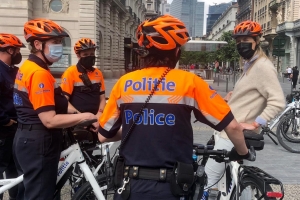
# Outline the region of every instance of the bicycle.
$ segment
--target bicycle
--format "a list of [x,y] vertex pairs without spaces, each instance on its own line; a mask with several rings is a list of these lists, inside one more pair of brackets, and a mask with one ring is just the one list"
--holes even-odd
[[[81,148],[84,158],[92,172],[95,177],[96,177],[102,174],[106,174],[107,169],[106,171],[107,156],[111,156],[109,154],[109,150],[115,142],[109,142],[104,145],[100,144],[98,144],[94,147],[86,149],[82,148]],[[70,192],[71,197],[75,194],[86,181],[82,172],[79,170],[80,174],[76,174],[75,175],[74,170],[69,178],[69,182],[71,187],[71,194]],[[92,154],[93,151],[100,151],[100,155],[99,153],[95,155]]]
[[278,144],[271,135],[275,136],[277,139],[277,136],[272,130],[280,121],[283,117],[285,117],[290,114],[292,113],[295,108],[295,102],[293,102],[288,104],[283,112],[278,115],[270,122],[268,122],[266,126],[262,126],[262,129],[260,133],[262,135],[266,135],[272,140],[274,144],[278,145]]
[[[218,181],[218,191],[216,191],[217,200],[239,200],[242,196],[248,200],[249,192],[254,192],[251,199],[255,199],[274,200],[277,198],[284,199],[284,191],[282,183],[277,179],[260,169],[256,167],[243,165],[242,162],[230,161],[225,159],[228,158],[228,152],[225,150],[213,150],[214,145],[198,145],[196,150],[196,154],[203,156],[201,164],[204,167],[209,157],[214,159],[218,162],[225,162],[226,167],[222,177]],[[248,134],[250,133],[244,132],[245,136],[245,140],[248,148],[258,150],[262,150],[264,144],[263,141],[263,136],[255,133]],[[220,138],[219,132],[214,134],[208,144],[212,144]],[[270,185],[279,185],[281,190],[280,192],[274,192]],[[205,189],[207,189],[211,186],[209,186]]]
[[[291,94],[287,95],[286,99],[289,103],[290,109],[286,108],[287,111],[285,115],[281,118],[277,127],[276,134],[278,140],[282,147],[283,147],[287,150],[293,153],[300,153],[300,150],[296,149],[299,145],[297,144],[300,143],[300,118],[299,120],[300,114],[300,91],[293,91]],[[291,131],[288,130],[291,128]]]
[[[57,198],[62,188],[65,184],[69,178],[72,172],[74,163],[78,163],[80,168],[84,175],[85,179],[91,185],[94,194],[98,200],[105,200],[102,190],[104,190],[106,197],[108,193],[106,185],[100,186],[89,167],[82,153],[81,148],[90,148],[94,147],[98,139],[96,134],[86,130],[84,127],[88,127],[98,120],[87,120],[75,126],[74,132],[67,132],[71,143],[68,148],[61,152],[61,156],[60,157],[62,161],[58,167],[57,178],[56,191],[53,196],[53,199]],[[13,179],[6,179],[0,180],[0,194],[6,191],[15,186],[23,181],[23,175]],[[110,162],[110,156],[106,151],[106,158],[107,162]],[[110,148],[108,144],[105,146],[106,150]],[[112,168],[112,164],[109,163],[108,167]],[[113,169],[106,169],[107,171],[111,171]],[[71,198],[76,200],[78,198]],[[102,166],[98,166],[99,168]]]

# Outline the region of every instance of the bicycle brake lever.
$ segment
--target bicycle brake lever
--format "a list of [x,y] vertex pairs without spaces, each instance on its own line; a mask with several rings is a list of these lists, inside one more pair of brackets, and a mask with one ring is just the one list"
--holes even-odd
[[255,150],[253,146],[251,146],[249,150],[249,158],[247,160],[251,161],[255,161],[256,159],[256,154]]

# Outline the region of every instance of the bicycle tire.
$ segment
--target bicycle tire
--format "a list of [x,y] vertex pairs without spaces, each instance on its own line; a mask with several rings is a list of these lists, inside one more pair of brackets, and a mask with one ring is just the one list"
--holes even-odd
[[[72,200],[82,200],[89,199],[87,200],[96,199],[94,200],[98,199],[90,193],[94,190],[93,189],[88,181],[86,183],[82,185],[74,195],[72,198]],[[106,176],[103,174],[100,175],[95,177],[96,180],[99,186],[102,187],[106,185]],[[111,195],[115,194],[114,193],[114,190],[111,190],[107,193]],[[93,197],[95,198],[87,198],[88,196]],[[103,194],[105,195],[104,191]]]
[[[282,136],[286,139],[287,136],[286,133],[285,134],[283,130],[282,132],[282,128],[281,128],[286,121],[289,116],[285,117],[279,122],[276,132],[277,137],[278,141],[282,147],[286,149],[288,151],[292,153],[300,153],[300,149],[298,150],[293,149],[290,145],[288,145],[283,141]],[[296,143],[298,142],[294,142],[292,143]]]
[[[295,119],[294,115],[289,115],[287,116],[283,119],[281,120],[283,120],[282,124],[279,124],[282,126],[278,126],[277,130],[279,131],[281,131],[281,133],[286,140],[293,143],[300,143],[300,139],[295,139],[291,138],[288,136],[287,135],[288,130],[291,124],[287,125],[285,124],[290,122],[286,122],[289,120],[293,120],[292,125],[294,130],[295,123]],[[280,132],[278,133],[280,136]]]
[[[261,193],[261,195],[264,189],[264,184],[261,180],[253,178],[254,177],[245,176],[247,177],[243,178],[242,182],[246,187],[249,186],[255,186]],[[232,194],[230,198],[230,200],[236,200],[236,187],[234,187]],[[268,183],[266,186],[266,191],[270,191],[269,192],[273,191],[270,185]],[[265,196],[265,197],[261,199],[264,200],[276,200],[276,198],[270,198]]]

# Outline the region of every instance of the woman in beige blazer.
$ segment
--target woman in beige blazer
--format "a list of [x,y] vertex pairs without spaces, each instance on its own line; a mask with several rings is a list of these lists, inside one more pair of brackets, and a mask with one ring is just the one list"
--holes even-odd
[[[264,125],[285,108],[285,100],[284,95],[277,77],[277,73],[275,68],[260,46],[260,38],[262,34],[261,26],[257,22],[249,21],[244,21],[236,26],[233,32],[233,38],[235,38],[237,46],[237,50],[240,56],[240,66],[243,66],[243,73],[235,85],[234,90],[228,93],[224,98],[228,103],[237,121],[246,129],[259,131],[260,126]],[[216,188],[215,184],[219,179],[224,171],[224,163],[216,163],[213,159],[209,159],[205,168],[208,178],[208,186],[214,186],[211,188]],[[220,140],[215,145],[215,149],[225,149],[230,150],[233,146],[232,142],[227,138],[226,132],[222,131]],[[205,191],[204,197],[210,192]]]

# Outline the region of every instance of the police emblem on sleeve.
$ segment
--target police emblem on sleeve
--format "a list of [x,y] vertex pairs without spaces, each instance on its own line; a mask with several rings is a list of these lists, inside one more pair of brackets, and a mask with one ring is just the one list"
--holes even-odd
[[39,83],[38,87],[39,85],[39,88],[43,89],[44,88],[44,84],[43,83]]

